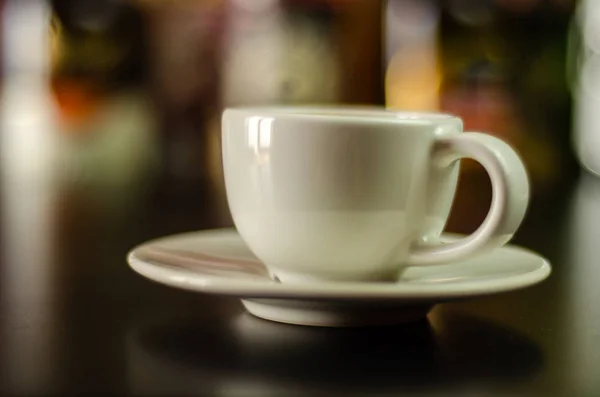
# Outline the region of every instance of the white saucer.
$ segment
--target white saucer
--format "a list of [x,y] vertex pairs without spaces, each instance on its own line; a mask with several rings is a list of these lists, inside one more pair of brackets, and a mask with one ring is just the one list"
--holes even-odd
[[[551,268],[546,259],[526,249],[509,245],[473,259],[437,266],[407,268],[399,276],[397,282],[326,282],[311,284],[282,284],[272,280],[264,266],[250,251],[235,229],[219,229],[175,235],[151,241],[137,247],[128,254],[128,262],[136,272],[154,281],[178,288],[199,292],[243,297],[242,302],[248,311],[258,317],[285,323],[324,326],[351,326],[399,323],[423,318],[434,304],[452,300],[470,298],[524,288],[542,281],[550,274]],[[444,240],[456,239],[456,235],[444,234]]]

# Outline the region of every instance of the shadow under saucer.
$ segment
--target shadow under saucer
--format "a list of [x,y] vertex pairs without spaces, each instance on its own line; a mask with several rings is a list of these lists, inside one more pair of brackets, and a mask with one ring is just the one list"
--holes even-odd
[[174,320],[142,327],[132,331],[128,337],[128,359],[132,390],[142,393],[146,391],[183,394],[200,391],[213,395],[230,395],[242,391],[247,395],[328,393],[362,394],[366,392],[441,391],[459,394],[478,386],[485,392],[492,383],[515,384],[534,375],[544,363],[541,350],[529,340],[514,331],[484,320],[461,314],[444,315],[436,324],[443,323],[438,330],[426,319],[400,326],[361,328],[321,328],[294,326],[262,320],[244,312],[231,320],[209,326],[191,321]]

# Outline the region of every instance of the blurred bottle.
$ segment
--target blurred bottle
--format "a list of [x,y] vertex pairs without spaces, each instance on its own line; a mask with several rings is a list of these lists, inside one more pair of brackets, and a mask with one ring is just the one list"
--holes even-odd
[[327,3],[305,5],[285,4],[279,1],[268,1],[256,2],[236,0],[230,3],[229,7],[227,33],[223,43],[222,84],[221,91],[224,106],[263,104],[318,102],[336,102],[341,100],[341,74],[334,33],[334,11]]
[[229,2],[227,32],[223,43],[222,76],[223,106],[240,104],[365,103],[377,103],[382,101],[381,56],[381,3],[377,1],[360,0],[349,2],[326,0],[301,1],[297,0],[233,0]]
[[100,188],[95,192],[106,191],[107,199],[117,198],[116,191],[105,188],[127,187],[132,189],[140,187],[152,176],[155,159],[156,144],[152,108],[144,89],[145,75],[145,63],[144,28],[141,14],[135,7],[122,1],[110,0],[53,0],[52,36],[52,85],[55,99],[60,115],[60,152],[63,170],[62,174],[63,182],[74,187],[81,185]]
[[209,131],[219,129],[221,101],[219,89],[220,85],[219,61],[221,56],[226,17],[225,2],[216,0],[198,1],[130,0],[141,8],[147,27],[148,82],[158,129],[160,169],[155,190],[162,208],[170,208],[175,203],[190,210],[200,207],[211,208],[210,213],[221,212],[213,206],[218,200],[208,182],[210,173],[207,163],[210,155],[217,150],[208,140]]
[[220,118],[224,107],[243,105],[344,103],[383,103],[381,47],[381,0],[338,1],[334,0],[224,0],[198,1],[131,0],[142,7],[149,27],[150,81],[160,126],[163,175],[161,185],[167,201],[178,200],[197,207],[199,201],[212,196],[215,202],[225,204],[221,159]]

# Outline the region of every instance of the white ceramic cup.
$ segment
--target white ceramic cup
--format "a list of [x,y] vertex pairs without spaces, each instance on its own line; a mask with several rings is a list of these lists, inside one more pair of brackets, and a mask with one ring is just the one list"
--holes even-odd
[[[272,276],[282,282],[349,281],[382,281],[395,279],[404,266],[442,264],[462,259],[505,244],[511,238],[523,219],[529,198],[529,186],[526,171],[517,154],[504,142],[489,135],[473,132],[463,132],[461,119],[450,114],[402,112],[360,107],[258,107],[227,109],[223,115],[223,162],[228,202],[236,228],[251,250],[268,268]],[[472,235],[446,244],[438,240],[449,214],[456,187],[459,161],[462,157],[472,158],[481,163],[490,176],[493,192],[490,211],[480,227]]]

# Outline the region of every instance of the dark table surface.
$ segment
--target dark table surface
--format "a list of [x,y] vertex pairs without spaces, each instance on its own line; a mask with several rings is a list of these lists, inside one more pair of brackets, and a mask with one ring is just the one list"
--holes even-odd
[[[213,197],[205,191],[178,193],[167,187],[159,194],[150,188],[133,189],[132,184],[96,174],[69,184],[57,182],[42,172],[25,141],[3,141],[0,195],[0,393],[10,395],[214,395],[218,396],[334,394],[345,395],[388,394],[419,391],[440,395],[475,395],[524,394],[586,396],[600,395],[600,262],[600,180],[586,174],[533,201],[530,212],[513,242],[535,250],[550,259],[554,269],[550,278],[535,287],[471,301],[439,305],[421,322],[395,327],[355,329],[326,329],[283,325],[257,319],[245,313],[237,299],[196,294],[155,284],[130,271],[124,259],[129,248],[148,239],[172,233],[223,226],[230,222],[221,196]],[[86,165],[80,157],[74,163]],[[109,169],[108,165],[90,170]],[[183,196],[196,198],[179,201]]]

